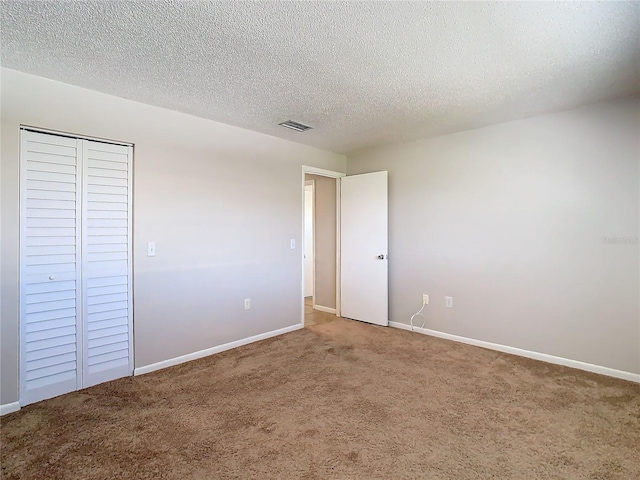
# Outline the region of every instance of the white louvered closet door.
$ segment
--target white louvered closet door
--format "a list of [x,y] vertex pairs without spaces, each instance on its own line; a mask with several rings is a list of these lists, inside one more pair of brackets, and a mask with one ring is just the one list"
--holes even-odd
[[21,291],[20,295],[21,401],[23,405],[131,374],[133,370],[132,317],[131,198],[132,147],[23,130],[21,134]]
[[82,387],[77,373],[81,362],[79,355],[83,335],[77,324],[82,303],[79,288],[81,235],[80,231],[81,199],[79,185],[82,149],[81,140],[23,131],[21,137],[21,293],[20,297],[21,325],[21,403],[25,404],[73,391]]
[[82,267],[84,311],[83,388],[132,374],[133,370],[132,345],[132,289],[131,226],[130,203],[132,183],[132,147],[88,141],[83,142],[84,177],[82,249]]

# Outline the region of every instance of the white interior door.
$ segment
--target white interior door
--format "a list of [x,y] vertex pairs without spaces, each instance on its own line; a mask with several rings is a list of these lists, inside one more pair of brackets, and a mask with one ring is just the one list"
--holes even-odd
[[387,171],[342,177],[341,180],[341,316],[384,326],[388,326],[388,214],[387,191]]

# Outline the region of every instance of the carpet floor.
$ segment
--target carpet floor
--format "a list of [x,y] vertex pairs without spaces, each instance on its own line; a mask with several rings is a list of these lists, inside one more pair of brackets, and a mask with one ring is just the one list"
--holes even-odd
[[2,479],[368,479],[640,479],[640,385],[408,332],[339,319],[140,377],[125,378],[35,404],[1,418]]

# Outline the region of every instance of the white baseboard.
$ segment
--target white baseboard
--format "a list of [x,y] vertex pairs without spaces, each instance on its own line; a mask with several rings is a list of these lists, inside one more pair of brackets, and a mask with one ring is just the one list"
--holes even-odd
[[336,314],[336,308],[324,307],[325,306],[315,305],[313,308],[316,310],[323,312],[334,314]]
[[6,404],[0,405],[0,416],[18,411],[19,409],[20,411],[21,406],[19,402],[14,402]]
[[[640,383],[640,374],[633,373],[578,361],[546,354],[483,341],[418,327],[414,327],[413,331],[423,334],[489,349],[542,361],[578,369],[603,375]],[[411,326],[407,324],[396,322],[389,322],[389,326],[411,331]]]
[[269,338],[291,332],[303,328],[303,324],[299,324],[268,332],[206,349],[152,364],[134,369],[134,376],[141,375],[172,366],[201,358],[241,346]]

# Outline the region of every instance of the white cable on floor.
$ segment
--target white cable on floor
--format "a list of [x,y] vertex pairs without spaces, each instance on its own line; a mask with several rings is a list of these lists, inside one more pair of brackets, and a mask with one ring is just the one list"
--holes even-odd
[[424,309],[426,305],[427,304],[423,302],[423,304],[420,310],[413,315],[410,320],[411,330],[414,331],[414,328],[413,321],[416,316],[421,316],[423,319],[422,326],[419,328],[424,328],[424,327],[426,323],[426,317],[421,313]]

